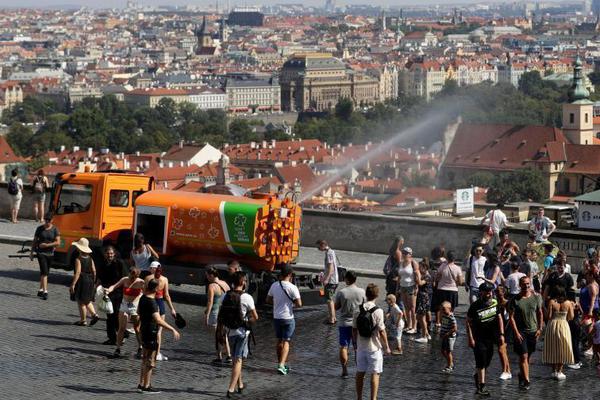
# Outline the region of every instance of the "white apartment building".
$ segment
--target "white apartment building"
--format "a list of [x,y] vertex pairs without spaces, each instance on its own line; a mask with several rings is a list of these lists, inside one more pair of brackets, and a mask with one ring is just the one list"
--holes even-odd
[[227,94],[221,89],[212,88],[205,87],[205,88],[195,89],[189,90],[189,102],[196,105],[199,109],[203,110],[216,109],[227,109],[228,102],[227,99]]

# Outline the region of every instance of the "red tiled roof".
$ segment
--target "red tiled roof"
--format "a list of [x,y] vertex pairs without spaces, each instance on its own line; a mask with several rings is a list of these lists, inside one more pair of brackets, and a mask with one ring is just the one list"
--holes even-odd
[[565,146],[567,159],[564,171],[566,173],[575,173],[600,175],[600,146],[592,145],[581,145],[569,144]]
[[4,136],[0,136],[0,163],[3,164],[22,162],[25,160],[23,158],[16,155]]
[[289,165],[276,168],[276,172],[283,183],[287,183],[291,185],[298,179],[302,186],[302,190],[305,191],[317,184],[317,176],[313,172],[309,165],[305,164],[300,164],[295,166]]
[[409,200],[413,200],[424,201],[428,203],[446,200],[452,200],[454,191],[450,190],[414,187],[412,188],[408,188],[403,192],[384,201],[383,204],[386,205],[396,206],[398,204],[407,202]]

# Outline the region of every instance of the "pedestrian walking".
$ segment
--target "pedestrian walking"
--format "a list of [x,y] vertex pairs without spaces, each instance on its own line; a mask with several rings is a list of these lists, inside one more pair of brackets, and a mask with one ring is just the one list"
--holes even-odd
[[105,290],[105,294],[109,295],[115,290],[123,287],[123,300],[119,309],[119,328],[117,336],[117,347],[112,357],[117,358],[122,357],[121,349],[123,342],[127,325],[130,321],[133,322],[134,329],[138,343],[138,348],[136,356],[142,357],[142,352],[139,323],[137,308],[141,297],[143,293],[143,289],[145,284],[143,279],[140,278],[140,270],[135,267],[130,267],[128,276],[123,278],[116,283]]
[[476,372],[473,376],[476,384],[476,394],[489,397],[490,393],[486,386],[486,370],[489,366],[493,355],[493,348],[494,344],[502,345],[504,342],[504,327],[497,302],[493,297],[494,286],[488,282],[483,282],[477,289],[479,298],[471,304],[467,313],[467,334],[469,347],[473,348],[476,366]]
[[417,324],[416,309],[418,288],[417,285],[421,280],[420,272],[418,263],[413,259],[412,255],[413,253],[411,247],[404,247],[402,250],[402,260],[398,269],[399,281],[399,285],[401,300],[404,305],[406,314],[407,326],[405,329],[405,333],[410,334],[415,334],[417,331]]
[[46,193],[50,185],[49,184],[48,179],[45,175],[43,169],[39,169],[36,174],[33,178],[31,183],[32,187],[33,195],[33,209],[36,220],[36,222],[43,222],[44,220],[45,207]]
[[227,276],[225,280],[229,286],[229,287],[233,287],[234,285],[234,277],[236,272],[241,271],[241,267],[238,261],[236,260],[229,260],[227,264]]
[[492,249],[500,242],[500,237],[499,235],[501,231],[509,227],[510,227],[506,216],[502,209],[505,205],[502,203],[498,203],[495,208],[491,210],[482,218],[481,223],[484,227],[484,237],[489,240],[491,245]]
[[143,279],[150,274],[150,265],[152,261],[158,261],[159,257],[158,253],[148,244],[145,241],[144,235],[140,233],[136,233],[134,237],[134,246],[130,254],[131,259],[130,264],[140,270],[140,278]]
[[48,277],[54,254],[55,248],[61,244],[60,233],[57,227],[52,224],[52,214],[47,214],[44,220],[44,224],[37,227],[35,231],[30,254],[30,259],[33,260],[34,252],[39,264],[40,276],[39,288],[37,296],[44,300],[48,300]]
[[530,386],[530,363],[532,354],[536,351],[537,340],[540,336],[542,331],[543,318],[542,305],[542,297],[533,291],[529,277],[525,276],[521,278],[519,283],[521,291],[518,295],[509,301],[508,308],[512,332],[514,336],[514,351],[519,357],[519,365],[520,369],[519,378],[519,387],[524,390],[529,390]]
[[563,369],[565,364],[574,364],[574,360],[572,348],[571,332],[569,328],[568,321],[573,319],[574,315],[574,306],[572,302],[567,299],[567,294],[565,289],[562,285],[557,285],[552,288],[547,308],[548,312],[547,318],[548,322],[545,331],[543,353],[543,363],[552,365],[552,378],[560,381],[566,379]]
[[96,271],[94,262],[91,256],[92,251],[89,245],[89,241],[85,238],[81,238],[77,241],[72,243],[75,248],[74,275],[69,289],[72,299],[77,302],[80,316],[80,320],[74,323],[74,325],[83,326],[87,326],[87,321],[86,314],[88,311],[91,317],[90,326],[94,325],[98,322],[99,318],[92,303],[95,292]]
[[434,297],[438,303],[435,307],[436,313],[436,327],[438,331],[441,326],[442,313],[440,305],[446,301],[450,303],[452,311],[458,306],[458,288],[464,284],[464,280],[461,268],[455,264],[456,257],[454,251],[449,251],[446,255],[446,262],[443,262],[438,269],[436,275],[436,284],[435,295]]
[[388,252],[388,256],[385,263],[383,271],[386,278],[386,294],[392,294],[397,295],[399,290],[398,275],[398,270],[402,257],[401,249],[403,248],[404,242],[404,238],[400,236],[395,238]]
[[440,305],[442,315],[440,331],[440,337],[442,341],[441,350],[442,354],[446,360],[446,367],[441,371],[448,373],[453,372],[455,365],[454,366],[453,351],[458,331],[457,322],[453,312],[452,305],[449,301],[445,301]]
[[358,313],[360,305],[366,302],[365,290],[356,285],[357,276],[352,270],[346,272],[344,279],[346,286],[336,294],[335,303],[335,309],[340,312],[340,317],[337,321],[339,338],[339,357],[342,368],[342,378],[348,378],[348,368],[349,350],[351,343],[356,351],[356,341],[353,339],[352,326],[354,316]]
[[[150,265],[149,269],[150,273],[145,279],[146,286],[151,279],[157,280],[158,284],[154,298],[158,306],[160,317],[165,320],[166,313],[166,306],[168,306],[171,315],[175,320],[177,313],[171,299],[169,291],[169,281],[167,277],[163,275],[163,269],[161,264],[157,261],[153,261]],[[157,361],[166,361],[169,359],[161,353],[162,333],[162,329],[160,326],[158,332],[158,350],[156,358]]]
[[[116,284],[119,280],[128,275],[128,268],[126,264],[118,255],[114,247],[110,245],[105,247],[104,252],[104,256],[97,269],[97,283],[106,288]],[[121,286],[119,288],[111,292],[108,296],[113,306],[113,313],[107,314],[106,321],[106,326],[107,340],[102,344],[107,345],[116,345],[117,341],[117,334],[119,327],[119,311],[123,296],[123,291]]]
[[375,302],[379,294],[379,289],[376,285],[371,283],[367,287],[365,291],[367,302],[361,305],[359,312],[353,319],[353,336],[357,343],[357,358],[356,391],[358,399],[362,399],[365,374],[371,374],[371,389],[370,400],[376,400],[378,395],[379,377],[383,370],[383,350],[387,354],[391,354],[387,338],[384,321],[384,315],[383,310],[378,307]]
[[140,322],[140,333],[142,346],[143,350],[141,372],[137,390],[141,393],[155,394],[161,392],[152,387],[151,382],[154,368],[156,367],[156,360],[160,345],[159,332],[160,328],[166,329],[172,332],[175,340],[179,340],[180,336],[179,332],[165,321],[160,314],[159,307],[156,301],[156,292],[160,283],[156,279],[152,279],[147,282],[144,294],[139,301],[138,311]]
[[430,314],[432,291],[433,290],[432,285],[433,279],[429,272],[429,263],[427,257],[418,263],[419,267],[419,279],[417,282],[418,288],[416,302],[416,313],[421,337],[414,340],[418,343],[428,343],[431,339],[428,326],[428,317]]
[[487,260],[483,255],[483,246],[478,244],[472,248],[471,254],[466,263],[467,267],[466,281],[465,283],[469,296],[470,303],[472,303],[479,299],[479,288],[481,284],[485,282],[485,267]]
[[232,372],[230,382],[226,395],[229,399],[234,396],[236,392],[241,394],[245,386],[242,377],[242,370],[243,360],[247,358],[248,354],[248,340],[250,333],[249,324],[258,320],[258,315],[256,311],[253,298],[248,293],[244,293],[247,283],[246,277],[243,272],[239,271],[233,275],[233,289],[227,293],[221,305],[218,316],[219,326],[228,329],[228,339],[232,354]]
[[18,214],[23,195],[23,183],[22,179],[18,175],[18,171],[16,168],[11,171],[11,176],[8,181],[7,189],[9,197],[11,212],[11,222],[15,224],[18,223]]
[[396,296],[392,294],[388,294],[386,297],[386,301],[388,305],[388,309],[385,315],[385,320],[389,333],[388,337],[389,341],[393,340],[396,347],[392,351],[392,355],[399,355],[403,354],[402,346],[402,342],[401,342],[404,325],[404,313],[397,303]]
[[326,323],[333,325],[336,323],[335,302],[334,304],[335,294],[339,283],[338,270],[338,260],[334,250],[329,247],[328,243],[324,240],[317,240],[317,246],[320,251],[325,252],[324,269],[323,274],[321,278],[321,282],[324,286],[324,292],[327,302],[328,318]]
[[508,302],[507,289],[503,286],[498,286],[495,290],[495,294],[498,305],[500,318],[502,319],[505,333],[503,342],[501,344],[499,341],[497,349],[502,368],[502,372],[499,378],[502,380],[507,380],[512,379],[512,376],[507,347],[507,342],[511,334],[509,322],[509,315],[507,310]]
[[218,329],[218,316],[220,307],[223,299],[230,288],[228,283],[220,279],[218,270],[214,267],[209,267],[206,272],[206,277],[208,282],[207,289],[207,305],[205,311],[205,316],[204,320],[207,327],[213,332],[215,339],[215,346],[217,358],[213,360],[213,363],[223,363],[223,351],[226,355],[225,362],[231,363],[231,355],[227,337],[223,329]]
[[510,298],[514,297],[519,294],[520,290],[519,283],[522,276],[528,276],[520,271],[520,263],[514,260],[510,262],[510,266],[511,272],[508,276],[505,281],[505,286],[507,287]]
[[291,281],[293,274],[293,270],[290,265],[286,264],[281,266],[279,277],[279,281],[273,283],[268,292],[266,302],[273,305],[273,323],[276,337],[278,341],[277,346],[277,355],[278,361],[277,370],[280,375],[287,375],[289,372],[287,361],[292,338],[295,330],[295,321],[293,311],[294,307],[302,307],[302,302],[299,290]]

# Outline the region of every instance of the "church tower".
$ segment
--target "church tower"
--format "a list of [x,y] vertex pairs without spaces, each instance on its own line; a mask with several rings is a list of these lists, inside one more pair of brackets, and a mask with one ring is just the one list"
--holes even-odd
[[578,55],[574,65],[574,75],[572,85],[568,92],[569,102],[564,104],[562,108],[563,132],[570,142],[576,144],[593,144],[593,103],[589,99],[589,92],[585,87],[581,60]]
[[213,41],[211,36],[209,32],[207,32],[206,23],[206,16],[203,16],[203,19],[202,24],[199,29],[196,30],[196,35],[198,43],[197,44],[198,50],[199,48],[212,47],[213,45]]

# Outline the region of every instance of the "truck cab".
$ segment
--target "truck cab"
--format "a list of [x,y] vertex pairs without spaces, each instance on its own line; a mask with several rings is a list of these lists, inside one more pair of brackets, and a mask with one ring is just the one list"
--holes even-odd
[[154,189],[155,185],[152,177],[141,175],[117,172],[100,172],[94,173],[85,172],[81,173],[57,174],[53,189],[50,210],[54,215],[53,222],[59,229],[61,236],[60,246],[56,248],[54,260],[57,265],[67,269],[71,267],[71,243],[82,237],[89,239],[91,248],[98,248],[107,244],[114,244],[122,253],[131,249],[131,234],[133,226],[135,199],[143,193]]

